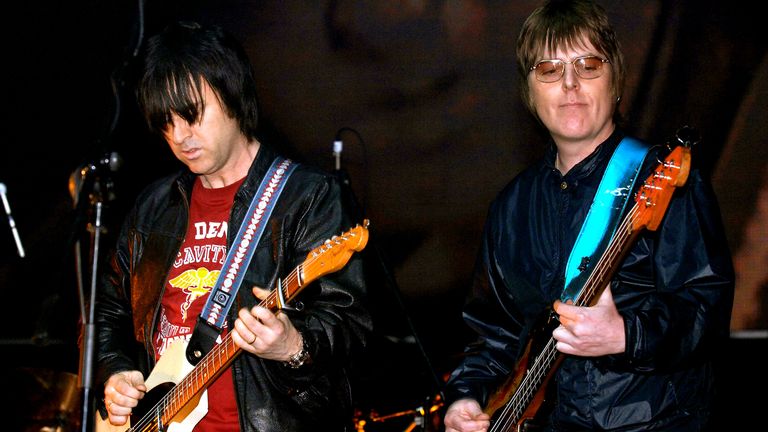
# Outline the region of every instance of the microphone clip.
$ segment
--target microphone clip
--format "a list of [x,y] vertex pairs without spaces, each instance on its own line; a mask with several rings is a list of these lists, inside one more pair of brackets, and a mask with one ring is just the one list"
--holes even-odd
[[109,152],[102,155],[96,159],[85,163],[76,168],[69,178],[69,192],[76,207],[80,196],[85,194],[87,188],[91,202],[102,201],[112,201],[115,199],[114,186],[114,182],[112,178],[112,173],[117,172],[122,164],[122,159],[117,152]]

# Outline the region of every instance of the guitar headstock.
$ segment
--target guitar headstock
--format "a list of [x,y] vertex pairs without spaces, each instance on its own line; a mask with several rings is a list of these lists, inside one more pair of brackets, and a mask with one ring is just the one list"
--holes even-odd
[[639,189],[635,196],[636,206],[632,221],[633,231],[645,228],[652,231],[657,229],[665,213],[675,188],[684,185],[687,180],[690,169],[691,151],[689,143],[681,140],[682,144],[674,148],[655,168]]
[[362,225],[358,224],[353,228],[346,232],[328,239],[321,245],[311,251],[307,256],[302,268],[303,272],[302,278],[304,285],[326,274],[337,271],[344,267],[354,253],[363,250],[367,244],[369,235],[368,232],[369,220],[365,219]]

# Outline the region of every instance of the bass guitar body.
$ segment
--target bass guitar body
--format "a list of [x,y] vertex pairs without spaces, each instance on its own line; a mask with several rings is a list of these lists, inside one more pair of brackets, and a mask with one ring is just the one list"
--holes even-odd
[[556,316],[551,309],[547,309],[538,319],[532,331],[522,355],[515,366],[514,373],[510,375],[491,397],[486,405],[485,412],[491,415],[492,431],[505,432],[535,432],[543,429],[542,425],[551,411],[553,397],[551,393],[552,387],[547,386],[562,359],[562,355],[552,350],[553,346],[552,332],[559,324]]

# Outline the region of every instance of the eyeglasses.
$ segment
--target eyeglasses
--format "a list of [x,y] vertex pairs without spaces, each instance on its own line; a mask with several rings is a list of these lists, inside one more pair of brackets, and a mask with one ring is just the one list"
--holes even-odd
[[603,73],[603,64],[611,61],[599,57],[590,55],[576,58],[571,61],[565,61],[558,59],[549,59],[540,61],[530,68],[530,71],[534,71],[536,79],[541,82],[550,83],[557,82],[563,77],[566,64],[572,64],[576,73],[580,78],[587,79],[594,79],[600,77]]

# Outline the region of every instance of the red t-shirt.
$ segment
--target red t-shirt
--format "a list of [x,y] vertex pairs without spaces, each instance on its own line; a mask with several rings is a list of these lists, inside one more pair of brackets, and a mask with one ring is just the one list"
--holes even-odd
[[[222,188],[206,190],[198,177],[193,187],[188,231],[170,271],[161,303],[160,318],[154,341],[158,360],[170,344],[181,339],[189,340],[193,332],[197,319],[203,308],[214,285],[226,258],[226,244],[229,215],[235,194],[243,180]],[[194,428],[194,432],[226,432],[239,431],[238,412],[231,370],[228,366],[223,373],[207,388],[208,412]],[[229,323],[225,323],[222,336],[226,334]],[[235,235],[238,227],[234,227]]]

